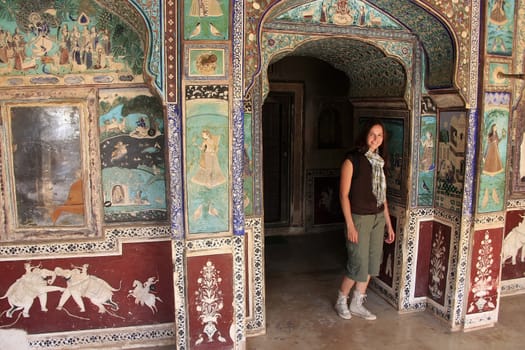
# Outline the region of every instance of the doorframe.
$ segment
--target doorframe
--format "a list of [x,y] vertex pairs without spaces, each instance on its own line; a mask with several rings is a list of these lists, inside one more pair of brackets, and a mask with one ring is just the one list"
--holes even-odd
[[303,193],[304,189],[304,115],[304,84],[300,82],[269,82],[269,91],[276,92],[286,92],[293,93],[294,97],[291,125],[291,158],[290,162],[291,168],[289,173],[290,179],[290,220],[289,227],[277,228],[270,229],[267,231],[283,233],[293,231],[293,228],[299,228],[302,230],[304,227]]

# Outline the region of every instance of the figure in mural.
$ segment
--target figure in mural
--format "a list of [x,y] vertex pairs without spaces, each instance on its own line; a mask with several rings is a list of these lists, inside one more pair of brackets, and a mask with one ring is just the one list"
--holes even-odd
[[64,291],[64,288],[57,286],[52,286],[57,275],[53,271],[41,268],[41,266],[33,266],[29,263],[24,263],[25,273],[10,286],[5,294],[0,299],[7,299],[10,305],[10,308],[5,315],[10,319],[15,311],[22,310],[22,314],[25,318],[29,317],[29,311],[33,304],[34,299],[38,297],[42,311],[47,313],[47,293],[54,291]]
[[200,156],[199,167],[196,174],[192,177],[191,181],[196,184],[204,186],[208,188],[213,188],[225,183],[226,179],[220,167],[218,156],[220,136],[211,134],[209,130],[203,129],[201,135],[203,140],[200,147],[201,154]]
[[220,4],[218,0],[192,0],[190,11],[190,16],[195,17],[215,17],[222,16],[223,14]]
[[88,265],[86,263],[81,267],[73,267],[73,269],[63,269],[57,266],[54,271],[56,276],[65,277],[67,288],[63,290],[60,300],[56,309],[60,311],[71,296],[80,309],[80,312],[85,312],[85,306],[82,298],[88,298],[92,303],[98,307],[98,312],[103,313],[107,312],[105,305],[110,306],[113,311],[117,311],[119,307],[112,299],[113,292],[120,290],[115,288],[104,280],[98,277],[88,274]]
[[507,21],[507,17],[504,8],[505,4],[505,0],[494,0],[494,4],[489,17],[491,22],[498,25],[502,25],[506,23]]
[[[501,140],[498,135],[497,128],[496,124],[492,124],[488,136],[487,143],[483,159],[484,160],[483,173],[489,175],[493,176],[502,172],[503,172],[503,164],[500,156],[499,149],[499,143]],[[506,135],[506,132],[504,130],[502,136],[503,139]]]
[[433,136],[431,132],[427,131],[426,133],[426,137],[421,139],[421,144],[423,148],[423,153],[420,164],[422,171],[429,171],[434,169],[434,163],[433,159],[434,151],[434,141]]
[[125,202],[126,196],[122,185],[118,184],[119,185],[115,185],[112,190],[112,196],[111,196],[113,205],[114,204],[120,204]]
[[155,279],[155,277],[150,277],[146,282],[142,283],[136,279],[133,283],[133,289],[129,290],[128,297],[135,297],[135,304],[139,304],[142,306],[146,305],[153,312],[151,313],[156,313],[158,310],[156,306],[156,301],[162,302],[161,298],[152,293],[155,289],[155,285],[158,283],[158,279]]
[[335,5],[335,13],[333,17],[333,20],[335,24],[343,25],[347,25],[353,23],[353,14],[349,7],[348,6],[348,1],[346,0],[338,0]]
[[[353,315],[369,320],[373,320],[377,317],[363,306],[366,296],[366,291],[370,277],[379,275],[382,256],[383,240],[389,244],[394,241],[395,235],[390,216],[386,196],[386,181],[384,168],[387,157],[386,142],[386,130],[382,122],[372,119],[365,124],[357,141],[356,149],[352,152],[348,153],[341,167],[340,192],[339,196],[346,226],[346,243],[348,258],[343,279],[341,283],[335,308],[337,313],[341,318],[348,319]],[[347,300],[350,292],[355,284],[355,288],[349,309]],[[385,240],[385,226],[388,234]]]
[[[494,176],[503,172],[504,170],[499,150],[499,144],[502,139],[506,137],[506,133],[503,129],[501,140],[497,131],[497,124],[492,124],[489,132],[487,136],[487,142],[483,158],[483,166],[482,173],[489,176]],[[488,204],[490,191],[488,186],[485,190],[484,195],[482,201],[482,207],[486,207]],[[495,203],[499,203],[499,196],[495,188],[492,188],[492,198]]]

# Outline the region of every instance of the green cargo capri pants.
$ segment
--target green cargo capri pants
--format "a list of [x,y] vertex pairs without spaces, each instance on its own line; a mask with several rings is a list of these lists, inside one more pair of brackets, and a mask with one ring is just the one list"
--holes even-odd
[[354,243],[346,239],[346,245],[348,258],[345,270],[346,277],[358,282],[366,282],[369,276],[375,276],[379,275],[380,266],[381,262],[386,221],[385,222],[384,211],[377,214],[365,215],[352,214],[352,218],[356,229],[358,233],[358,242]]

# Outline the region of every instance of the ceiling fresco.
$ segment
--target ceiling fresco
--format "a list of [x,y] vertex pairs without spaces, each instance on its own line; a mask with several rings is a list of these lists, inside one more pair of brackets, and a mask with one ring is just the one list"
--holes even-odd
[[[346,73],[349,78],[350,82],[349,96],[356,98],[359,97],[403,97],[407,78],[404,68],[399,61],[391,57],[387,57],[384,52],[375,46],[362,41],[345,38],[328,38],[308,42],[300,46],[293,51],[293,55],[314,57],[330,63],[336,68]],[[376,85],[381,81],[381,86],[380,90]]]
[[[325,60],[346,73],[355,84],[366,83],[369,87],[372,79],[378,79],[376,88],[384,88],[383,80],[392,81],[388,92],[390,97],[396,93],[401,96],[400,88],[404,87],[407,77],[402,65],[395,59],[384,56],[378,61],[361,60],[360,56],[352,57],[368,51],[374,52],[374,46],[366,43],[365,41],[373,42],[380,37],[399,42],[417,40],[423,49],[424,84],[427,90],[440,89],[454,89],[455,65],[457,61],[454,38],[442,20],[413,1],[401,1],[371,0],[367,1],[353,0],[318,0],[314,1],[296,0],[268,3],[269,9],[261,20],[263,24],[262,31],[301,34],[309,33],[313,34],[320,33],[339,36],[347,34],[349,38],[364,39],[360,45],[357,40],[343,41],[338,39],[306,44],[299,43],[297,50],[292,50],[294,55],[307,55]],[[368,90],[368,96],[375,96],[371,86]],[[261,42],[261,50],[266,50],[265,43]],[[395,83],[393,79],[405,79]],[[246,53],[250,54],[250,47]]]

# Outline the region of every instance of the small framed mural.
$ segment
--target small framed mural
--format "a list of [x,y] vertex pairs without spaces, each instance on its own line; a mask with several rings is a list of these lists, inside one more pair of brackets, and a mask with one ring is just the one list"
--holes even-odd
[[403,156],[409,154],[408,129],[408,111],[400,110],[360,109],[355,111],[355,115],[359,124],[356,132],[359,133],[364,123],[370,119],[378,119],[384,124],[387,135],[387,147],[389,158],[388,164],[385,170],[387,173],[387,192],[391,199],[398,201],[402,201],[406,198],[407,186],[406,180],[408,159]]
[[186,45],[186,56],[187,60],[186,69],[186,77],[189,79],[204,79],[208,80],[213,79],[226,79],[228,74],[228,65],[225,60],[229,59],[229,51],[227,45]]
[[321,226],[326,229],[326,225],[333,225],[338,226],[344,223],[344,217],[340,206],[339,197],[339,189],[340,173],[339,169],[312,169],[307,172],[307,212],[306,219],[307,227],[311,229]]

